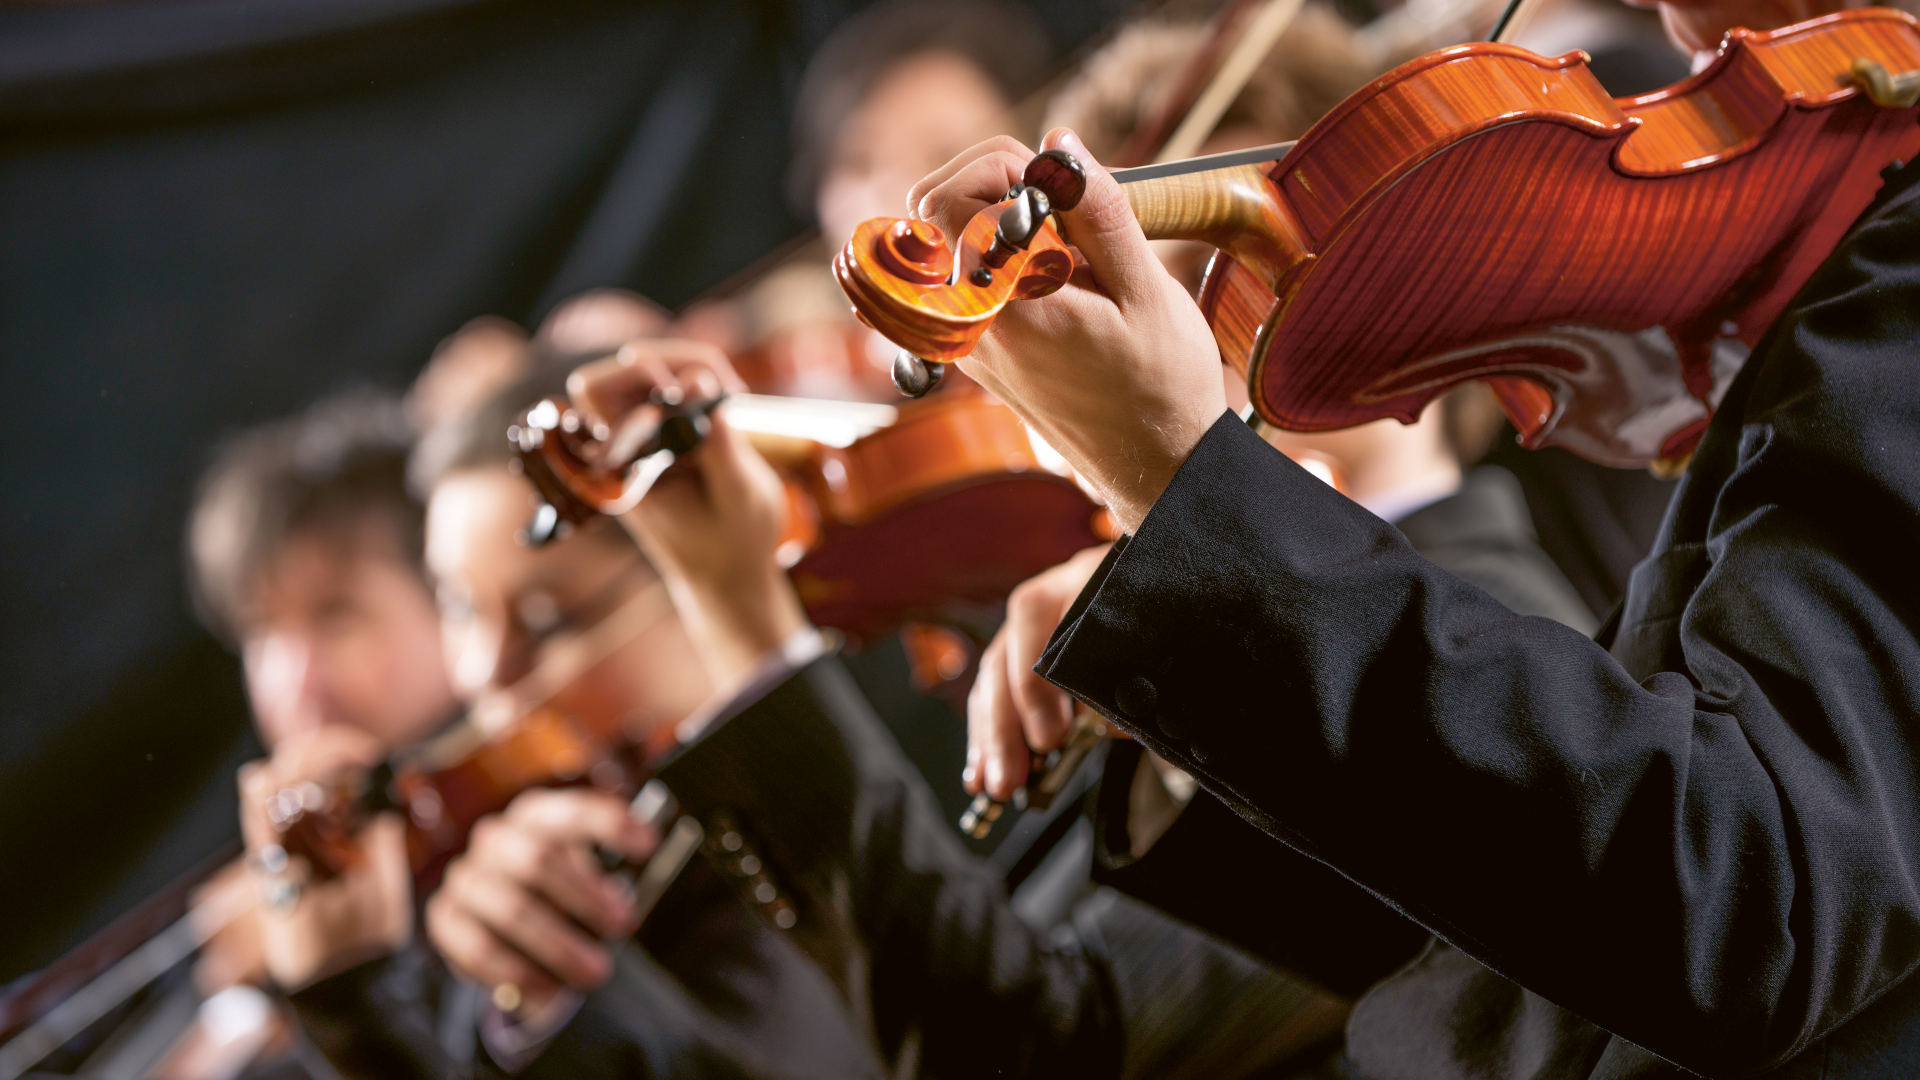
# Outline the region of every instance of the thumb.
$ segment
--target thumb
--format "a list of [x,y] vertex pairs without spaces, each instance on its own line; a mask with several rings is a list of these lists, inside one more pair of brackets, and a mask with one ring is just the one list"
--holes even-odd
[[1042,149],[1062,149],[1075,158],[1084,169],[1086,185],[1082,197],[1074,208],[1060,214],[1064,236],[1080,251],[1100,288],[1119,302],[1151,294],[1156,278],[1165,273],[1152,251],[1121,186],[1105,166],[1101,166],[1074,131],[1064,127],[1051,130],[1042,142]]

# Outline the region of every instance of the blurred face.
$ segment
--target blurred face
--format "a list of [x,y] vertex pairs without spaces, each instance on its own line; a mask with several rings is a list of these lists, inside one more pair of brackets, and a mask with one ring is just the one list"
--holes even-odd
[[692,652],[658,580],[633,547],[619,539],[611,522],[597,522],[567,538],[535,550],[515,539],[530,519],[534,503],[530,485],[504,469],[465,470],[437,485],[428,503],[427,562],[437,588],[444,653],[456,692],[489,724],[510,720],[532,706],[548,703],[577,715],[630,719],[637,738],[658,723],[679,721],[706,699],[709,690],[702,666]]
[[874,217],[904,215],[906,196],[913,184],[971,145],[995,133],[1009,104],[991,80],[970,61],[949,52],[927,52],[905,58],[881,77],[844,125],[817,194],[816,211],[823,234],[831,244],[843,243],[861,222]]
[[416,571],[372,524],[355,543],[322,535],[294,536],[260,573],[241,618],[242,657],[249,700],[263,741],[270,749],[291,734],[332,724],[358,728],[395,750],[425,737],[444,721],[454,704],[438,650],[438,621],[430,593]]

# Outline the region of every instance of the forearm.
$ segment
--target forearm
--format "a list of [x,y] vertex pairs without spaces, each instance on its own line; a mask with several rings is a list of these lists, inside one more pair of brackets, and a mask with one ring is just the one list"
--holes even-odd
[[[1717,1032],[1742,1053],[1773,1053],[1840,1019],[1910,959],[1890,937],[1892,971],[1822,969],[1818,942],[1894,924],[1912,897],[1879,886],[1901,853],[1837,809],[1805,736],[1780,718],[1764,684],[1723,655],[1720,684],[1747,689],[1739,701],[1701,692],[1686,674],[1668,671],[1640,684],[1591,640],[1547,620],[1521,618],[1416,556],[1396,533],[1225,423],[1208,436],[1167,498],[1082,597],[1042,662],[1047,675],[1105,710],[1262,829],[1346,874],[1500,972],[1657,1050],[1683,1033]],[[1838,888],[1853,869],[1811,872],[1807,827],[1860,840],[1844,857],[1876,882],[1863,896]]]
[[1106,984],[1096,961],[1074,940],[1047,941],[1013,916],[997,876],[963,850],[927,791],[835,660],[811,665],[734,717],[718,723],[661,770],[686,809],[704,818],[723,812],[746,834],[795,908],[793,933],[831,974],[864,962],[868,976],[842,979],[849,988],[863,984],[884,1042],[917,1028],[924,1058],[957,1076],[1018,1063],[1017,1072],[1064,1068],[1079,1075],[1109,1071],[1119,1055]]

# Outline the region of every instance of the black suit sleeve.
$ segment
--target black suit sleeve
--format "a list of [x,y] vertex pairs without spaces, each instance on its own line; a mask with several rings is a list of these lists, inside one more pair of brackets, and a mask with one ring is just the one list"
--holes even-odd
[[1131,542],[1119,546],[1051,642],[1039,670],[1115,719],[1267,832],[1348,875],[1501,974],[1683,1065],[1719,1072],[1777,1064],[1846,1020],[1920,963],[1920,779],[1913,722],[1920,713],[1920,597],[1911,560],[1920,537],[1920,384],[1911,369],[1920,316],[1914,199],[1860,225],[1741,374],[1695,459],[1687,484],[1711,476],[1716,489],[1675,503],[1701,507],[1696,537],[1642,568],[1627,610],[1625,652],[1668,640],[1641,679],[1584,635],[1545,619],[1521,617],[1416,555],[1398,534],[1298,469],[1228,415],[1207,435]]
[[1010,911],[998,875],[969,854],[839,663],[830,657],[810,665],[723,723],[717,723],[662,767],[660,774],[686,809],[714,829],[737,832],[741,847],[771,879],[761,894],[773,913],[790,904],[794,917],[790,933],[846,992],[856,1012],[869,1008],[881,1044],[896,1054],[909,1031],[917,1032],[920,1056],[946,1075],[1112,1075],[1118,1071],[1121,1051],[1110,982],[1090,936],[1067,931],[1047,936],[1031,930]]
[[439,1038],[437,1002],[443,989],[443,973],[419,943],[412,943],[393,955],[370,960],[316,982],[288,996],[306,1039],[342,1077],[438,1080],[472,1076],[476,1062],[474,1056],[451,1054]]
[[1426,929],[1383,904],[1332,869],[1274,841],[1204,791],[1198,792],[1151,848],[1136,856],[1130,850],[1128,798],[1136,769],[1145,767],[1138,745],[1121,741],[1111,749],[1095,799],[1094,878],[1235,944],[1275,966],[1350,999],[1410,961],[1431,938]]

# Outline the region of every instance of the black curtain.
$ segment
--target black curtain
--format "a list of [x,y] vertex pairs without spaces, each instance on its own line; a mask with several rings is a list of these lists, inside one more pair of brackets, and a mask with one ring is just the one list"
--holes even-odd
[[[143,0],[139,2],[0,9],[0,355],[6,367],[3,642],[0,648],[0,866],[6,867],[0,982],[46,963],[234,834],[232,768],[254,753],[234,660],[192,622],[182,582],[180,534],[194,479],[215,439],[350,384],[402,387],[438,339],[481,312],[535,321],[558,299],[589,286],[626,285],[671,306],[684,303],[804,229],[781,198],[791,91],[811,49],[860,2],[517,0]],[[1077,46],[1123,5],[1055,0],[1039,7],[1058,48]]]

